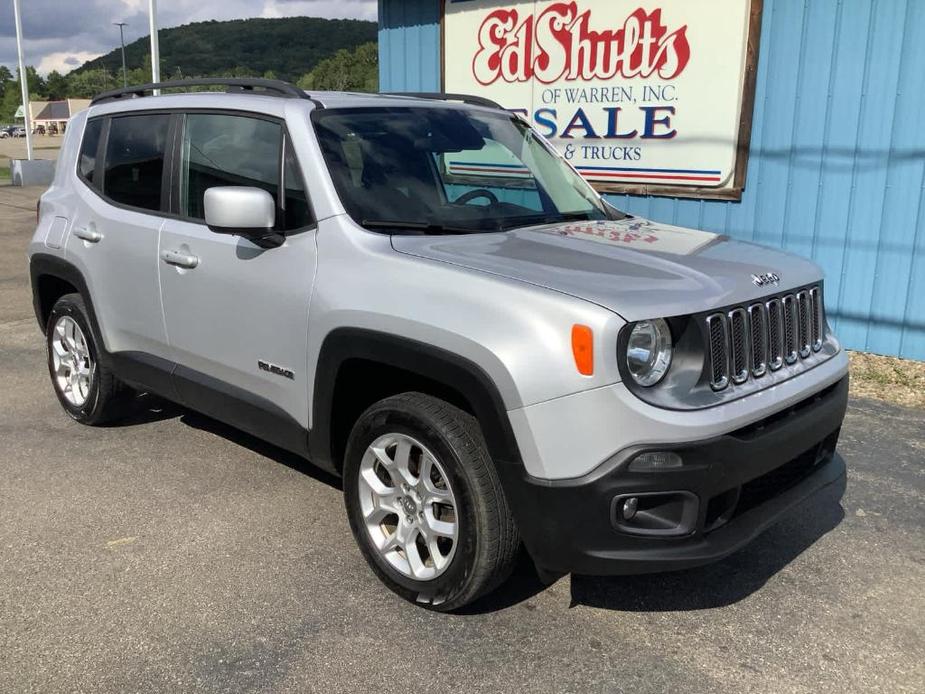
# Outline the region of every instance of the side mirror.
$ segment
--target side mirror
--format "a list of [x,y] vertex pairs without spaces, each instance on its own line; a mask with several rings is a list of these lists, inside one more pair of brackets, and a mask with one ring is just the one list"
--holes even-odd
[[204,194],[205,221],[210,230],[216,233],[242,236],[263,248],[272,248],[280,246],[285,240],[284,235],[274,230],[276,211],[275,201],[267,191],[254,187],[232,186],[221,186],[207,189]]

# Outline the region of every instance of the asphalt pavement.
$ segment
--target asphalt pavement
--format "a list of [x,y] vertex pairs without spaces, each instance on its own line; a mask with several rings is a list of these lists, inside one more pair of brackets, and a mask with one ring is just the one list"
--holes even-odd
[[367,568],[349,532],[338,482],[297,458],[197,414],[144,397],[129,420],[106,428],[86,428],[67,419],[54,398],[45,365],[43,340],[32,313],[25,248],[33,230],[36,190],[0,188],[0,680],[0,692],[284,692],[678,692],[684,694],[738,692],[923,692],[925,684],[925,412],[852,399],[839,448],[850,469],[845,497],[829,492],[811,499],[741,552],[710,567],[664,575],[608,579],[571,576],[543,588],[524,561],[509,584],[462,615],[441,615],[408,605],[386,591]]

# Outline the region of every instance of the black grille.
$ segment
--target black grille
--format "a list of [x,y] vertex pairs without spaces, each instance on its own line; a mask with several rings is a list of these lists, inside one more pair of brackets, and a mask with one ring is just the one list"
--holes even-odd
[[817,468],[819,464],[830,459],[834,451],[838,436],[837,431],[824,440],[785,464],[769,472],[746,483],[742,487],[734,515],[737,516],[777,496],[796,485]]
[[768,329],[765,309],[762,304],[754,304],[748,308],[748,317],[751,328],[751,354],[752,374],[756,377],[760,377],[766,373],[768,358]]
[[744,309],[738,308],[729,313],[730,336],[732,349],[731,350],[732,380],[736,383],[743,383],[748,377],[749,369],[748,336],[746,313]]
[[797,361],[797,333],[798,329],[795,302],[793,295],[788,295],[783,297],[782,302],[784,332],[784,359],[789,365]]
[[718,390],[726,387],[728,383],[728,355],[727,344],[728,340],[726,322],[724,314],[713,314],[706,319],[709,333],[710,345],[710,360],[711,386]]
[[728,490],[711,498],[708,503],[704,528],[704,532],[709,532],[721,526],[727,522],[776,497],[795,486],[817,469],[833,457],[840,431],[836,430],[823,440],[784,464],[737,487]]
[[811,335],[813,352],[821,349],[822,345],[822,337],[824,333],[823,316],[822,295],[818,287],[815,287],[810,290],[810,294],[812,310],[812,328]]
[[709,342],[708,371],[711,385],[715,391],[726,388],[730,380],[736,384],[745,383],[749,377],[762,377],[768,370],[776,371],[785,364],[793,364],[802,359],[806,359],[821,349],[824,337],[824,315],[821,290],[818,286],[780,297],[772,297],[765,302],[743,307],[734,307],[727,312],[710,314],[705,319]]
[[798,324],[798,344],[799,356],[804,359],[809,356],[811,350],[812,336],[812,312],[810,295],[808,291],[804,290],[797,294]]
[[782,313],[780,300],[775,298],[767,302],[768,327],[769,343],[769,368],[776,370],[782,366],[783,362],[783,336]]

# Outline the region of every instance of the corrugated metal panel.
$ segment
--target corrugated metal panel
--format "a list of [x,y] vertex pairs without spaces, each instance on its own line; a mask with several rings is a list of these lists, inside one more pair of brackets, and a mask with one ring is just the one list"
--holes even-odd
[[379,0],[379,11],[380,91],[440,91],[441,83],[440,50],[440,20],[441,4],[439,0]]
[[[920,122],[925,111],[925,3],[921,0],[766,0],[747,186],[741,203],[619,196],[613,201],[624,210],[666,222],[711,230],[784,248],[815,259],[825,269],[828,310],[839,336],[848,347],[925,360],[925,127]],[[439,88],[439,0],[380,0],[380,31],[383,84],[387,90]]]

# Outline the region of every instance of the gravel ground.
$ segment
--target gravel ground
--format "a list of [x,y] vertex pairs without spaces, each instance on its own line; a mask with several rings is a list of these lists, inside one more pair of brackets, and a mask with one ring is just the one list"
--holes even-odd
[[41,336],[32,316],[24,250],[33,224],[36,191],[0,188],[0,429],[0,692],[296,691],[303,692],[666,692],[925,692],[925,480],[925,412],[853,397],[839,447],[849,469],[847,493],[840,500],[837,490],[815,497],[736,555],[709,567],[667,575],[606,579],[571,576],[543,589],[524,564],[503,590],[461,615],[440,615],[412,607],[386,593],[367,568],[350,536],[337,481],[313,470],[311,465],[201,416],[161,402],[141,401],[134,416],[119,426],[87,429],[62,414],[48,383]]
[[859,352],[850,352],[851,384],[851,393],[856,396],[882,400],[894,404],[909,407],[925,408],[925,362],[902,359]]

